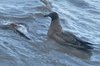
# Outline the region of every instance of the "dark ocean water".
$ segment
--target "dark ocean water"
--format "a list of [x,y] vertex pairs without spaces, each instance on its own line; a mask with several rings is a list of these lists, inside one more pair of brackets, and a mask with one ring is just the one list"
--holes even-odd
[[[4,0],[0,1],[0,26],[4,25],[4,24],[13,22],[25,24],[29,31],[28,33],[29,33],[32,39],[31,41],[14,32],[13,30],[5,29],[0,28],[0,66],[100,66],[100,27],[99,29],[100,23],[100,0],[49,0],[49,5],[47,5],[39,0]],[[64,30],[66,31],[70,31],[82,39],[89,42],[94,44],[93,46],[94,48],[95,49],[90,52],[84,52],[71,47],[66,47],[59,44],[52,40],[48,39],[47,34],[48,29],[50,24],[50,18],[44,18],[43,15],[52,12],[50,11],[54,11],[58,13],[60,17],[61,24]]]

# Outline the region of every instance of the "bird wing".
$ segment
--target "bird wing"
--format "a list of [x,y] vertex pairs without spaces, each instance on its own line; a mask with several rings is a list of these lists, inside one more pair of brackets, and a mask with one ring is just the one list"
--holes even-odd
[[63,42],[61,42],[67,45],[68,45],[81,49],[92,49],[91,45],[90,47],[91,43],[86,42],[82,40],[73,34],[69,32],[63,32],[59,33],[56,33],[57,36],[61,38],[62,38]]
[[74,43],[75,45],[76,41],[77,43],[76,36],[75,37],[72,33],[68,32],[61,32],[61,34],[57,33],[58,36],[62,38],[65,42],[73,44]]
[[30,38],[23,33],[16,29],[16,30],[19,34],[20,35],[24,37],[29,40],[32,40]]

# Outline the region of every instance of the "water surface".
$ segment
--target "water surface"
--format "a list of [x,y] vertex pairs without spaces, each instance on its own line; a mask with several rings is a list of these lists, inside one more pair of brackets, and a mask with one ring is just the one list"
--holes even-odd
[[92,52],[87,52],[81,51],[71,47],[66,47],[61,45],[50,39],[48,39],[47,34],[48,29],[50,24],[50,18],[44,18],[43,15],[51,12],[45,4],[38,0],[4,0],[0,1],[0,25],[2,25],[6,22],[11,22],[24,23],[27,27],[29,30],[29,34],[31,35],[32,41],[30,41],[20,35],[16,33],[12,30],[6,29],[1,29],[0,27],[0,66],[42,66],[100,66],[100,28],[99,30],[100,22],[100,4],[99,6],[100,1],[98,0],[50,0],[50,2],[52,5],[52,11],[56,11],[59,14],[61,23],[62,26],[65,31],[70,31],[72,32],[79,37],[84,40],[94,44],[94,50],[90,51]]

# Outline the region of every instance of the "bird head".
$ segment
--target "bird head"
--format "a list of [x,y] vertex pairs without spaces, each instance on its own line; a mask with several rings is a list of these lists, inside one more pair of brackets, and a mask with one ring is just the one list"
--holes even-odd
[[13,28],[16,28],[18,25],[16,23],[12,23],[9,25]]
[[43,16],[46,17],[51,17],[52,21],[58,19],[59,17],[57,13],[55,12],[53,12],[51,13]]

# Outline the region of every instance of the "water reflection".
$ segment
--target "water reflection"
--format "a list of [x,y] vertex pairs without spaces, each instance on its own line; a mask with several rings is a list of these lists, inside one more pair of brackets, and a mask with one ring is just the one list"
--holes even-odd
[[[83,50],[80,50],[70,46],[65,46],[57,43],[54,41],[48,38],[48,40],[45,41],[46,42],[45,44],[50,47],[51,46],[53,50],[63,53],[63,54],[67,54],[71,56],[79,57],[78,58],[85,59],[85,60],[90,60],[92,55],[92,50],[84,51]],[[52,46],[51,45],[52,45]]]

